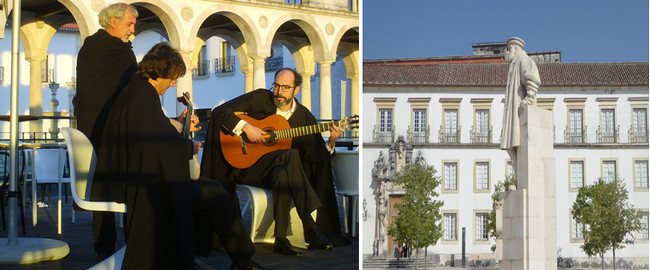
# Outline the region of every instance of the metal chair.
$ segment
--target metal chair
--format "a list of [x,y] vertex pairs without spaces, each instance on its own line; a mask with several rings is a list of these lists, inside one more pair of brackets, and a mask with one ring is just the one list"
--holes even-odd
[[348,213],[346,205],[346,201],[347,197],[350,197],[351,213],[351,223],[350,236],[354,238],[356,231],[356,223],[358,219],[357,215],[359,188],[359,151],[337,151],[332,161],[332,165],[334,176],[334,182],[337,194],[344,196],[343,203],[343,208],[345,215],[344,220],[344,224],[347,232],[349,227],[348,224]]
[[[2,181],[2,185],[0,185],[0,206],[2,218],[2,222],[3,230],[6,230],[5,207],[5,198],[4,196],[5,192],[9,187],[9,168],[10,156],[8,152],[3,149],[0,151],[0,155],[3,160]],[[21,218],[22,224],[22,231],[23,235],[26,233],[25,228],[25,220],[23,202],[23,198],[22,193],[20,189],[20,185],[18,185],[17,192],[18,202],[20,209]]]
[[[126,213],[126,205],[121,203],[102,201],[90,201],[90,196],[97,157],[92,145],[88,139],[83,133],[76,129],[65,127],[61,131],[68,146],[68,155],[70,162],[70,173],[72,196],[74,201],[80,208],[93,211],[105,211],[121,213]],[[123,261],[126,245],[113,255],[89,269],[120,269]]]

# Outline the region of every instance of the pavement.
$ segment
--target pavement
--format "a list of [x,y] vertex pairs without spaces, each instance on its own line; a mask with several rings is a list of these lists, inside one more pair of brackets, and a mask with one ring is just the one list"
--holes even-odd
[[[30,264],[0,264],[0,270],[22,270],[87,269],[98,262],[93,247],[93,238],[90,212],[86,211],[76,212],[76,223],[71,223],[72,205],[72,200],[70,196],[67,203],[63,202],[62,234],[58,235],[56,223],[57,219],[57,209],[54,195],[51,207],[44,207],[38,208],[38,224],[34,229],[31,225],[31,207],[25,208],[26,234],[22,234],[20,221],[18,221],[18,241],[22,242],[21,238],[44,238],[64,241],[68,244],[70,251],[67,256],[59,260],[46,261]],[[303,255],[299,257],[291,257],[273,253],[271,244],[255,244],[257,252],[253,259],[261,265],[274,269],[359,269],[359,248],[358,237],[350,238],[353,244],[342,247],[336,247],[331,250],[303,250]],[[206,258],[198,257],[196,262],[203,269],[229,269],[231,262],[224,250],[216,249],[211,251],[210,256]],[[125,244],[121,228],[118,232],[118,238],[116,244],[116,250]],[[250,210],[244,217],[244,224],[250,228]],[[246,201],[246,195],[239,193],[241,207]],[[0,230],[0,238],[7,239],[7,230]],[[339,211],[342,217],[342,209]],[[1,246],[8,243],[0,243]]]

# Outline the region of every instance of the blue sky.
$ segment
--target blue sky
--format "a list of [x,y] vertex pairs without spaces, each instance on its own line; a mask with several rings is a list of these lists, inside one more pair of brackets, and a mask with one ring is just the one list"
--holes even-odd
[[535,1],[493,0],[489,1],[469,0],[363,0],[362,27],[363,59],[372,59],[472,55],[472,43],[493,42],[502,42],[513,36],[521,37],[526,43],[525,51],[562,51],[562,62],[609,62],[648,61],[649,43],[649,0],[559,0]]

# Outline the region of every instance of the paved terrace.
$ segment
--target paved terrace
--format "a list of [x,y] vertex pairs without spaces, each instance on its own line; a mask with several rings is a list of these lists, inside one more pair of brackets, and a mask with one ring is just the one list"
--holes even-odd
[[[62,235],[57,235],[56,231],[57,209],[55,201],[56,196],[55,188],[53,188],[52,207],[38,208],[38,223],[36,228],[31,227],[31,207],[27,207],[25,214],[27,224],[26,229],[26,234],[22,235],[20,220],[18,224],[18,232],[19,242],[21,237],[51,238],[65,241],[70,246],[70,252],[68,256],[58,261],[49,261],[25,265],[0,265],[0,269],[6,270],[85,269],[92,266],[96,263],[95,253],[93,248],[91,215],[89,211],[76,212],[76,224],[71,224],[71,207],[72,197],[68,197],[68,203],[63,199]],[[272,250],[272,244],[256,244],[257,252],[254,260],[266,267],[277,269],[358,269],[359,252],[358,237],[352,239],[352,245],[341,247],[336,247],[330,251],[318,250],[303,250],[302,257],[291,257],[275,254]],[[199,257],[199,264],[204,269],[228,269],[231,262],[224,250],[214,249],[208,258]],[[124,245],[124,237],[122,229],[118,231],[117,249]],[[247,199],[246,194],[238,193],[242,209]],[[244,222],[250,229],[250,210],[244,217]],[[0,231],[0,238],[7,238],[7,231]],[[341,207],[338,211],[343,215]],[[339,206],[342,201],[339,197]],[[6,245],[6,241],[0,244]]]

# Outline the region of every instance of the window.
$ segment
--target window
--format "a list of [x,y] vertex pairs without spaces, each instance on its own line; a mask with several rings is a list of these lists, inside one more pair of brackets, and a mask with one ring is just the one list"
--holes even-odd
[[584,161],[570,161],[570,190],[574,190],[574,191],[580,188],[584,185]]
[[458,128],[458,110],[454,109],[449,109],[444,111],[444,121],[443,142],[457,143],[458,141],[457,126]]
[[635,184],[635,188],[640,189],[648,189],[648,160],[635,160],[634,162]]
[[616,138],[615,117],[615,113],[614,109],[602,109],[601,112],[600,141],[598,142],[603,143],[616,143]]
[[415,109],[417,110],[413,110],[413,122],[414,132],[425,132],[426,130],[426,110],[424,109]]
[[648,141],[647,132],[648,134],[647,123],[647,110],[644,108],[634,108],[633,113],[632,134],[630,140],[634,143],[642,143]]
[[612,160],[607,160],[602,162],[602,177],[605,182],[609,183],[613,182],[616,178],[617,174],[616,173],[616,161]]
[[511,161],[507,161],[506,166],[506,176],[515,176],[515,172]]
[[412,113],[411,121],[411,125],[409,126],[408,135],[409,141],[413,144],[423,144],[429,142],[429,127],[427,123],[428,119],[427,112],[431,98],[425,98],[415,97],[413,98],[408,98],[407,102],[410,104]]
[[444,187],[443,192],[446,191],[457,191],[457,173],[458,163],[456,162],[443,162],[444,170]]
[[376,123],[375,127],[373,131],[373,141],[376,143],[393,143],[393,130],[394,126],[393,119],[393,113],[395,105],[397,98],[376,98],[373,100],[377,106],[377,116]]
[[641,221],[644,226],[645,229],[641,231],[640,232],[638,237],[642,240],[648,240],[649,238],[649,227],[648,229],[649,221],[649,213],[648,211],[644,211],[643,213],[642,211],[642,219]]
[[381,109],[380,112],[380,124],[379,131],[382,132],[392,132],[393,121],[392,120],[392,112],[394,112],[390,109]]
[[489,110],[485,109],[478,109],[475,113],[475,126],[473,142],[476,143],[489,143],[490,141],[489,113]]
[[444,213],[443,216],[443,240],[452,241],[458,240],[457,239],[457,214],[455,213]]
[[476,213],[475,218],[475,240],[481,241],[485,241],[489,240],[488,227],[488,219],[489,221],[488,213]]
[[584,238],[584,224],[583,224],[579,222],[571,215],[571,240],[583,240]]
[[234,62],[234,56],[232,56],[231,47],[228,42],[221,42],[220,51],[221,57],[215,58],[214,62],[215,68],[215,74],[226,74],[230,75],[234,70],[235,67]]
[[475,165],[475,191],[482,192],[489,192],[490,187],[489,186],[490,183],[489,178],[489,162],[476,162]]
[[584,143],[583,132],[583,109],[570,109],[569,112],[569,123],[567,139],[566,143]]

